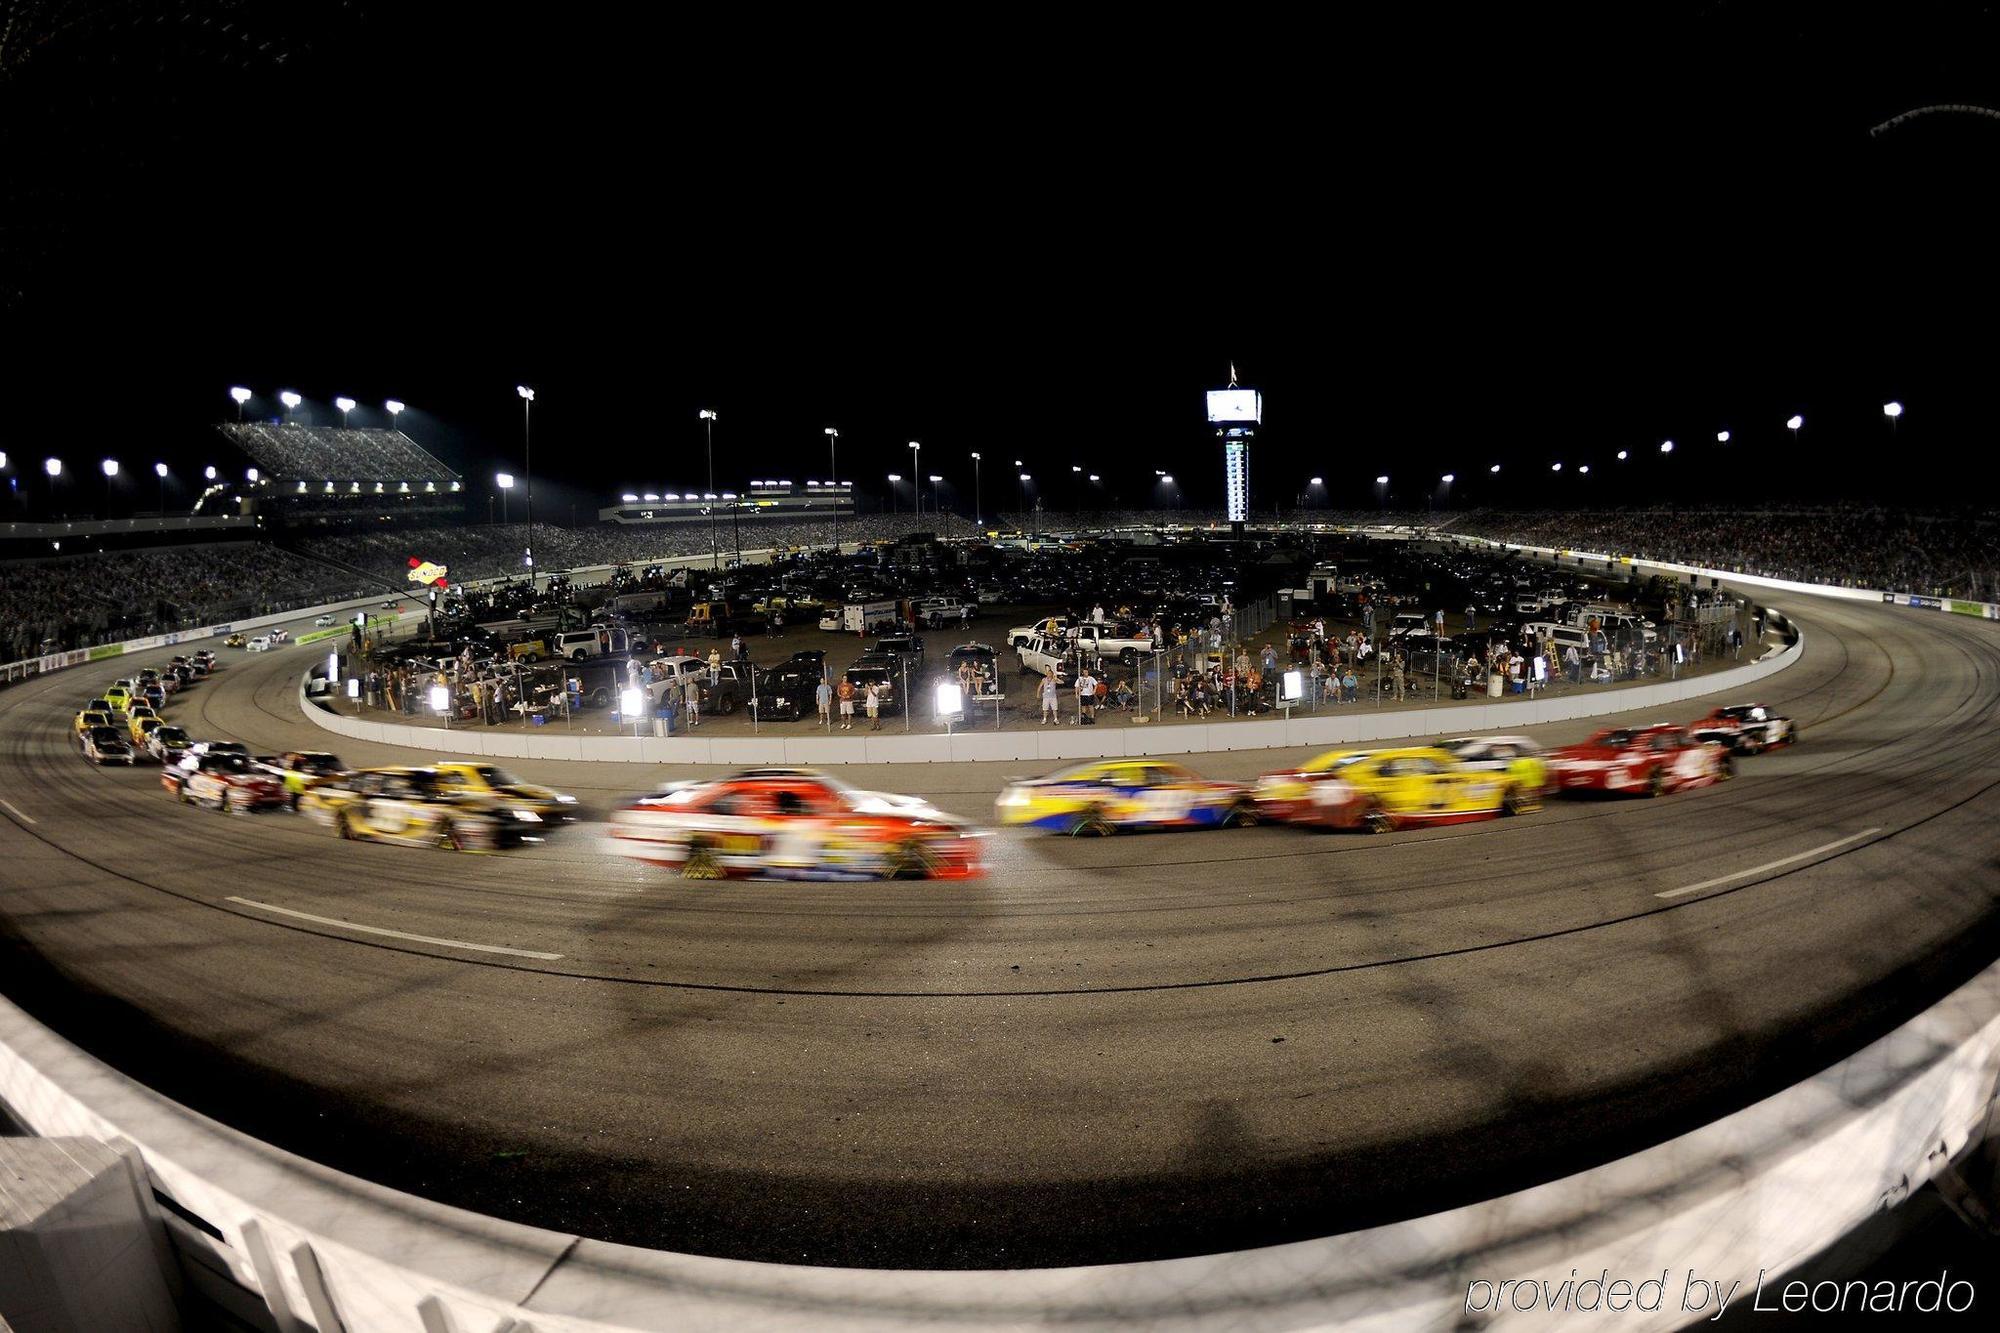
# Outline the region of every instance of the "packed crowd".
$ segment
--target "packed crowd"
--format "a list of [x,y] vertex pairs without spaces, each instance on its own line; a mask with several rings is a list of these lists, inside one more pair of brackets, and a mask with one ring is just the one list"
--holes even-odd
[[265,475],[281,480],[338,481],[426,482],[447,483],[456,478],[450,469],[399,431],[375,428],[344,428],[256,423],[228,423],[219,428],[230,441],[259,463]]
[[353,576],[321,566],[265,543],[241,542],[68,556],[45,560],[11,560],[0,564],[0,661],[14,661],[39,654],[223,622],[363,595],[367,590]]
[[[709,524],[701,520],[642,526],[603,524],[572,528],[536,523],[533,540],[536,568],[549,571],[710,555],[712,548],[725,565],[741,550],[784,549],[827,544],[834,529],[830,518],[742,520],[734,530],[726,517],[715,524],[713,549]],[[402,579],[412,555],[447,566],[454,582],[521,575],[528,537],[524,523],[389,528],[306,538],[300,545],[309,554],[394,580]],[[920,524],[913,514],[842,516],[839,529],[841,542],[890,540],[922,531],[938,531],[928,517]]]
[[1985,513],[1931,515],[1855,506],[1806,510],[1643,509],[1611,511],[1475,512],[1454,525],[1453,532],[1502,542],[1598,552],[1705,566],[1788,580],[1983,600],[2000,600],[2000,515]]

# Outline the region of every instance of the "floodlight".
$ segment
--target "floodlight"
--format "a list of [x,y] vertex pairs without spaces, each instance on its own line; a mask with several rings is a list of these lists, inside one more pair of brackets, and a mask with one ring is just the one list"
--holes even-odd
[[535,391],[527,386],[517,385],[517,395],[528,402],[532,402],[535,397]]
[[351,701],[359,699],[361,690],[361,681],[357,678],[349,678],[347,682],[347,694]]
[[1551,469],[1553,471],[1559,472],[1562,470],[1563,464],[1559,461],[1552,464]]
[[719,419],[717,414],[714,410],[706,409],[701,409],[699,413],[699,419],[713,421]]
[[102,461],[102,468],[104,475],[108,478],[114,478],[119,474],[120,466],[116,459],[107,458]]
[[1717,433],[1716,437],[1717,443],[1728,443],[1731,437],[1731,433],[1727,430],[1722,430]]
[[54,478],[61,476],[63,468],[62,461],[58,458],[51,457],[44,460],[44,470],[49,477]]
[[902,479],[901,474],[887,474],[887,480],[892,483],[899,483]]
[[1304,672],[1297,670],[1286,670],[1281,676],[1282,692],[1282,701],[1294,702],[1304,697]]
[[1666,440],[1660,445],[1660,450],[1663,454],[1672,452],[1674,448],[1674,442],[1671,440]]
[[1441,481],[1445,484],[1450,484],[1454,482],[1455,478],[1455,474],[1451,473],[1447,473],[1442,476]]
[[259,470],[255,467],[250,467],[246,469],[246,481],[253,484],[259,480]]
[[1786,421],[1786,427],[1795,433],[1803,426],[1803,419],[1802,415],[1795,414]]
[[621,715],[628,718],[639,716],[643,711],[644,707],[642,690],[628,687],[621,691],[620,700]]
[[303,400],[300,395],[291,391],[283,391],[280,395],[280,401],[288,410],[297,408]]
[[512,488],[516,480],[511,473],[496,473],[496,482],[499,487],[504,490],[508,490]]
[[204,468],[204,473],[205,479],[212,481],[216,479],[217,475],[217,469],[211,465]]
[[1891,401],[1884,404],[1882,410],[1884,415],[1892,419],[1899,417],[1903,414],[1903,406],[1899,401]]
[[1620,450],[1616,456],[1619,461],[1625,461],[1628,457],[1628,451],[1624,450]]
[[1589,465],[1580,465],[1577,471],[1581,474],[1585,474],[1589,473],[1590,469]]
[[252,396],[251,390],[241,386],[229,389],[229,396],[240,405],[248,401]]
[[451,692],[448,686],[442,685],[433,685],[429,692],[429,699],[432,709],[441,715],[449,711]]
[[1496,474],[1501,471],[1501,465],[1496,463],[1489,468],[1489,472]]
[[1386,475],[1378,475],[1375,480],[1377,485],[1386,485],[1389,481],[1389,477]]
[[936,687],[936,713],[940,716],[953,716],[963,713],[963,689],[956,683],[942,683]]
[[334,400],[335,407],[344,413],[351,412],[356,405],[356,400],[350,397],[342,396]]
[[[156,462],[154,469],[157,478],[164,479],[168,474],[168,466],[163,462]],[[0,457],[0,464],[4,464],[4,457]]]
[[621,503],[631,504],[639,502],[639,495],[630,493],[621,494]]
[[405,404],[398,400],[391,399],[386,401],[385,408],[393,418],[405,410]]

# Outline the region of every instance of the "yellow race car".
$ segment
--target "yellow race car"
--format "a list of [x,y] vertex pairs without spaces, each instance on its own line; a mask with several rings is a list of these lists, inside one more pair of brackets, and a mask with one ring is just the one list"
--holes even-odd
[[1204,779],[1178,764],[1151,758],[1091,761],[1044,778],[1011,782],[999,794],[996,811],[1002,824],[1027,826],[1074,836],[1108,834],[1121,829],[1209,828],[1254,823],[1258,812],[1245,785]]
[[442,785],[434,768],[392,767],[344,772],[308,789],[301,798],[300,809],[317,821],[331,826],[343,838],[466,851],[483,851],[515,846],[541,829],[542,821],[530,811],[503,808],[484,795]]
[[541,786],[524,782],[492,764],[463,761],[436,763],[437,781],[441,787],[472,792],[490,797],[504,805],[528,810],[540,816],[544,822],[570,822],[576,818],[577,801],[575,797]]
[[1315,827],[1383,832],[1398,828],[1482,820],[1532,809],[1540,796],[1523,793],[1501,775],[1470,769],[1441,747],[1421,746],[1372,751],[1331,752],[1298,768],[1265,774],[1253,789],[1260,814],[1275,821]]
[[149,743],[153,732],[162,725],[162,719],[149,713],[145,716],[130,716],[127,723],[131,741],[136,752],[144,751],[150,753]]
[[73,736],[80,744],[83,737],[95,727],[114,725],[112,715],[108,710],[96,709],[85,709],[76,714],[73,725]]
[[108,688],[102,697],[109,703],[113,711],[124,712],[131,703],[132,696],[129,686],[121,682]]

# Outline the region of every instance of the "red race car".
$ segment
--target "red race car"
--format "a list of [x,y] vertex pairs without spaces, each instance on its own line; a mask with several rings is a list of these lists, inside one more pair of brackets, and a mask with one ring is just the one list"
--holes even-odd
[[281,782],[256,768],[246,755],[225,751],[215,751],[197,756],[192,754],[163,769],[161,784],[184,804],[206,805],[213,809],[237,813],[266,808],[281,808],[289,803]]
[[1582,743],[1557,749],[1549,754],[1549,768],[1558,792],[1592,791],[1661,795],[1709,785],[1728,779],[1734,768],[1728,746],[1695,739],[1685,728],[1665,723],[1639,728],[1613,728],[1599,731]]
[[853,789],[825,775],[806,770],[761,768],[719,780],[675,783],[663,791],[629,801],[613,814],[610,831],[617,851],[692,879],[751,878],[850,880],[909,878],[966,879],[983,873],[977,834],[966,821],[939,810],[921,798]]

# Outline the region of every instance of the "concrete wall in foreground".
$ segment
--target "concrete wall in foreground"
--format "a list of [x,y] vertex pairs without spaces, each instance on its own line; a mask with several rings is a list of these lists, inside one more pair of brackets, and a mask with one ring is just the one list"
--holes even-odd
[[1743,690],[1792,665],[1803,651],[1803,635],[1786,647],[1750,664],[1680,681],[1567,695],[1454,707],[1384,711],[1355,707],[1317,716],[1228,723],[1033,729],[932,734],[796,735],[774,730],[762,736],[641,738],[577,735],[558,728],[468,727],[449,731],[368,720],[326,709],[301,697],[302,711],[318,726],[345,737],[443,752],[529,759],[591,760],[668,765],[694,764],[823,766],[846,763],[952,763],[976,761],[1046,762],[1069,759],[1363,744],[1436,735],[1441,725],[1459,734],[1506,732],[1545,723],[1658,708],[1663,721],[1684,721],[1686,699]]
[[[0,1104],[36,1134],[128,1139],[139,1148],[187,1271],[197,1281],[227,1281],[269,1303],[280,1328],[425,1333],[527,1327],[546,1333],[737,1329],[839,1333],[950,1329],[965,1333],[1071,1328],[1197,1333],[1222,1325],[1251,1333],[1308,1328],[1390,1333],[1485,1326],[1465,1310],[1470,1282],[1579,1276],[1670,1280],[1657,1309],[1621,1313],[1617,1327],[1648,1333],[1689,1325],[1678,1298],[1687,1271],[1737,1287],[1732,1308],[1747,1308],[1760,1270],[1781,1274],[1921,1186],[1983,1135],[2000,1075],[2000,963],[1907,1024],[1802,1083],[1686,1135],[1585,1172],[1428,1217],[1288,1245],[1155,1262],[1057,1269],[933,1272],[794,1267],[636,1249],[503,1222],[398,1193],[261,1144],[164,1098],[73,1047],[7,1002],[0,1000]],[[1506,1327],[1557,1327],[1547,1316],[1500,1313]]]

